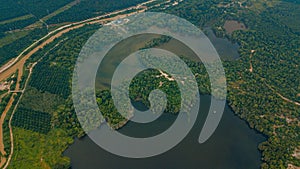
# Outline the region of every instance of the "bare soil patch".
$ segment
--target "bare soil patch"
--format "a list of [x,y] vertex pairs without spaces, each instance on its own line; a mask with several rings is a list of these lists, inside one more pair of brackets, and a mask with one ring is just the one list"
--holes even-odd
[[294,166],[296,165],[288,164],[288,168],[286,169],[300,169],[300,167]]
[[226,31],[228,34],[232,34],[234,31],[239,30],[245,30],[247,29],[245,25],[243,25],[245,24],[237,21],[231,20],[227,20],[224,25],[225,26],[223,26]]

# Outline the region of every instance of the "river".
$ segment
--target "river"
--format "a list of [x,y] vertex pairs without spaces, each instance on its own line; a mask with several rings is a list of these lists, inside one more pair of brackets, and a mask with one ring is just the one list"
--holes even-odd
[[[164,169],[181,169],[185,168],[192,169],[252,169],[259,168],[261,161],[261,154],[258,149],[258,144],[266,140],[264,136],[249,128],[245,121],[238,118],[230,108],[226,105],[224,113],[221,122],[213,135],[207,142],[200,144],[197,141],[203,124],[205,120],[210,104],[210,96],[201,96],[201,101],[199,113],[196,123],[193,128],[187,136],[182,142],[166,153],[154,157],[143,159],[131,159],[117,156],[105,151],[98,146],[87,136],[80,139],[75,139],[74,143],[63,154],[71,158],[71,162],[72,168],[77,169],[143,169],[161,168]],[[127,135],[139,137],[147,137],[155,135],[162,132],[170,126],[177,116],[165,113],[155,121],[147,124],[138,124],[133,122],[129,122],[118,131]],[[208,29],[208,36],[215,46],[221,57],[232,56],[234,59],[238,57],[238,44],[233,44],[228,40],[215,37],[212,31]],[[99,70],[98,74],[101,74],[103,78],[97,77],[97,87],[109,87],[110,80],[108,80],[111,76],[115,66],[117,66],[119,61],[111,60],[102,65],[103,71]],[[133,42],[129,40],[122,45],[119,49],[125,48],[127,54],[141,47],[139,46],[128,47],[128,44]],[[177,46],[172,45],[172,41],[168,44],[164,45],[166,49],[171,49],[178,50]],[[139,42],[148,37],[137,37],[134,41]],[[137,107],[142,108],[143,106],[139,104]],[[121,52],[115,51],[113,55]]]
[[[193,128],[184,140],[178,145],[171,150],[161,155],[144,159],[132,159],[120,157],[107,152],[99,147],[87,136],[86,136],[81,139],[76,139],[74,144],[69,147],[65,153],[65,155],[71,158],[72,168],[77,169],[139,169],[143,168],[148,169],[156,168],[169,169],[181,169],[185,168],[192,169],[241,169],[252,169],[259,168],[261,155],[257,148],[259,143],[264,141],[265,137],[253,130],[249,128],[247,124],[236,116],[227,105],[221,121],[216,131],[210,139],[203,144],[199,144],[197,141],[210,104],[210,96],[201,96],[201,102],[200,111],[196,123]],[[139,137],[146,137],[154,135],[161,132],[173,123],[172,122],[176,119],[176,115],[164,113],[159,119],[151,123],[142,125],[130,122],[118,131],[127,135]]]

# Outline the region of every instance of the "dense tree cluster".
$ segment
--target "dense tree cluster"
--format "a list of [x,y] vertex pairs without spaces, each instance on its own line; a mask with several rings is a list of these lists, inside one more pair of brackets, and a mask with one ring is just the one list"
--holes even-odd
[[123,126],[128,120],[121,115],[115,107],[110,92],[106,90],[102,91],[97,91],[97,95],[96,93],[97,98],[97,102],[99,106],[99,108],[105,120],[112,128],[117,129]]
[[[70,83],[73,73],[73,68],[75,64],[80,48],[85,42],[88,39],[86,38],[81,38],[77,36],[81,34],[79,33],[84,33],[87,38],[91,33],[99,26],[93,26],[90,28],[83,29],[75,34],[69,33],[64,36],[70,36],[68,42],[63,42],[64,44],[60,48],[49,51],[45,57],[38,63],[34,69],[34,74],[33,72],[30,82],[29,80],[29,85],[36,88],[42,92],[47,91],[53,94],[57,94],[66,99],[71,93]],[[37,59],[37,55],[33,58],[33,60]]]
[[[38,21],[45,16],[50,14],[55,11],[69,3],[74,0],[57,0],[53,1],[42,0],[37,2],[33,0],[27,1],[28,0],[14,1],[4,1],[2,0],[0,10],[0,21],[7,21],[7,22],[0,23],[0,38],[6,38],[8,31],[14,31],[18,29],[22,29]],[[84,0],[67,10],[55,16],[44,22],[48,24],[56,24],[64,22],[70,22],[79,21],[113,11],[126,8],[143,2],[146,0],[117,1],[119,0],[108,1],[100,0]],[[35,41],[45,35],[47,32],[45,24],[43,24],[43,28],[34,29],[29,31],[30,33],[24,37],[20,38],[16,41],[0,47],[0,66],[5,63],[12,58],[15,57],[23,50]],[[22,17],[27,16],[28,14],[33,16],[26,18],[18,19],[15,18]],[[9,21],[11,19],[17,19]]]
[[[248,1],[243,5],[248,5],[248,8],[235,4],[226,6],[229,2],[223,4],[215,1],[198,1],[188,0],[186,6],[184,3],[176,8],[172,8],[168,9],[169,12],[188,19],[192,22],[201,27],[207,24],[213,26],[213,30],[221,37],[226,37],[240,44],[240,59],[230,62],[224,62],[228,86],[228,95],[227,100],[232,108],[240,117],[248,122],[250,127],[254,128],[267,136],[268,140],[260,145],[259,148],[262,152],[264,162],[261,167],[264,168],[286,168],[289,162],[300,167],[300,160],[292,156],[295,150],[299,145],[300,140],[299,131],[300,131],[299,120],[300,108],[292,102],[299,102],[300,85],[299,78],[299,46],[300,44],[298,20],[300,6],[294,1],[274,3]],[[239,31],[235,31],[232,35],[228,35],[223,27],[225,20],[235,20],[246,24],[247,30]],[[206,6],[211,10],[201,16],[201,10],[192,11],[197,5],[189,8],[189,3],[209,4],[215,2],[219,5]],[[210,18],[210,20],[202,19],[199,23],[198,14],[203,18]],[[209,16],[213,12],[217,15],[215,18]],[[250,63],[254,67],[250,72]],[[291,102],[283,98],[288,98]],[[213,11],[220,11],[219,13]]]
[[45,29],[36,29],[32,31],[25,36],[12,43],[8,44],[4,46],[0,47],[0,66],[4,64],[10,60],[11,59],[18,56],[24,49],[25,48],[29,46],[35,41],[37,40],[41,37],[47,34],[47,30]]
[[[0,21],[1,21],[5,20],[10,19],[21,16],[26,14],[26,11],[22,10],[22,8],[18,5],[16,1],[12,1],[8,0],[10,1],[1,0],[1,4],[0,9],[1,13],[0,17]],[[11,10],[13,9],[14,11]]]
[[14,115],[13,122],[12,120],[12,125],[15,126],[29,130],[31,130],[37,132],[46,134],[46,133],[50,131],[51,123],[51,116],[49,113],[34,111],[33,110],[21,109],[19,108]]
[[[48,15],[56,10],[69,3],[73,1],[71,0],[61,0],[49,1],[45,0],[37,1],[32,0],[28,1],[27,0],[15,1],[5,1],[1,0],[0,15],[0,21],[3,21],[2,23],[0,22],[0,36],[5,36],[5,32],[20,29],[22,29],[29,25],[30,25],[38,21],[45,16]],[[37,32],[33,33],[36,34]]]
[[30,14],[33,14],[35,17],[40,19],[41,18],[51,13],[65,5],[73,1],[74,0],[50,0],[52,1],[46,0],[41,0],[37,1],[33,0],[19,0],[18,2],[18,6],[19,6],[24,10]]
[[[175,14],[188,20],[200,27],[213,26],[213,30],[220,36],[229,38],[233,41],[238,42],[240,46],[239,50],[240,58],[234,61],[223,61],[228,85],[228,102],[232,109],[253,128],[267,136],[268,140],[257,147],[262,151],[262,168],[286,168],[289,163],[300,166],[300,161],[291,155],[300,142],[299,133],[300,133],[299,118],[300,111],[299,106],[285,100],[280,95],[299,102],[299,61],[299,35],[297,25],[298,20],[285,22],[280,15],[293,15],[300,10],[298,3],[283,2],[271,7],[265,6],[257,12],[250,5],[256,2],[245,2],[250,8],[244,8],[237,5],[226,7],[217,0],[210,1],[202,0],[187,0],[176,6],[169,8],[164,12]],[[95,31],[96,27],[87,26],[81,29],[69,33],[54,43],[61,42],[60,46],[47,54],[34,70],[32,78],[36,83],[53,84],[53,93],[64,97],[66,101],[62,103],[52,115],[52,127],[66,131],[68,136],[81,136],[83,133],[78,122],[69,94],[71,73],[78,54],[87,37]],[[148,96],[151,91],[158,88],[166,91],[169,103],[167,107],[167,112],[177,113],[179,103],[177,85],[162,77],[158,78],[159,72],[155,70],[148,70],[135,77],[131,84],[130,91],[130,97],[132,101],[141,101],[144,105],[149,106]],[[109,91],[97,91],[97,101],[106,120],[116,128],[128,121],[120,115],[114,106]],[[202,63],[193,61],[183,57],[183,59],[195,74],[199,89],[201,93],[210,94],[209,78]],[[222,27],[226,20],[236,20],[246,24],[247,30],[235,31],[229,36]],[[148,48],[170,42],[168,38],[164,40],[158,38],[148,43]],[[52,47],[45,47],[29,61],[35,61],[45,54]],[[51,91],[47,88],[43,89],[33,85],[41,91]],[[61,76],[62,83],[53,81]],[[76,10],[83,11],[76,6],[69,11]],[[79,15],[86,18],[94,8],[85,15]],[[46,75],[44,69],[53,73]],[[250,62],[254,69],[250,72]],[[66,41],[59,41],[68,36]],[[57,20],[60,16],[52,18]]]
[[103,14],[113,11],[126,8],[132,6],[134,6],[139,3],[145,2],[147,0],[134,0],[126,1],[112,0],[108,1],[104,0],[84,0],[67,10],[62,13],[55,16],[46,22],[50,24],[64,22],[70,22],[83,20],[89,18]]
[[0,31],[3,35],[4,36],[5,36],[5,32],[14,30],[18,29],[22,29],[29,25],[34,23],[35,22],[39,20],[33,17],[30,18],[16,21],[3,24],[0,24]]
[[55,66],[51,66],[43,64],[39,64],[34,68],[40,70],[33,74],[31,79],[29,85],[36,88],[41,91],[47,91],[53,94],[57,94],[65,98],[67,98],[70,94],[69,80],[71,76],[71,75],[66,69]]

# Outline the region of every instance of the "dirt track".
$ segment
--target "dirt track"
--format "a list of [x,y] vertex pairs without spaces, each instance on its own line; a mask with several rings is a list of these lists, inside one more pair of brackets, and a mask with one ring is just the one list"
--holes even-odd
[[[144,12],[145,9],[138,10],[134,12],[128,14],[118,15],[114,17],[110,18],[102,19],[101,18],[119,13],[130,10],[135,8],[134,6],[129,8],[125,9],[97,17],[89,19],[75,23],[66,25],[59,28],[51,32],[47,35],[42,38],[38,41],[35,42],[27,48],[16,58],[11,61],[0,68],[0,81],[5,80],[18,70],[18,75],[16,83],[16,91],[19,91],[20,83],[21,79],[23,75],[23,69],[27,59],[31,57],[34,53],[48,44],[52,42],[57,38],[70,31],[81,27],[87,24],[103,23],[105,22],[114,20],[138,13],[139,12]],[[9,121],[9,125],[11,142],[11,151],[7,160],[3,155],[6,155],[6,153],[4,150],[3,137],[3,123],[7,113],[11,108],[14,101],[13,94],[10,100],[1,116],[0,123],[0,152],[2,155],[0,163],[0,167],[6,165],[2,168],[7,168],[11,159],[13,152],[13,133],[11,125],[12,118],[14,113],[26,87],[34,66],[35,64],[30,68],[30,72],[27,78],[24,89],[21,93],[21,97],[20,98],[15,106]],[[48,39],[43,42],[39,45],[34,47],[37,43],[47,38]],[[155,1],[151,0],[146,2],[138,5],[142,5]],[[23,56],[24,52],[28,52],[27,54]],[[51,34],[55,34],[53,36],[49,37]],[[34,49],[30,50],[32,46]]]
[[[68,28],[61,31],[56,34],[48,39],[44,42],[36,47],[23,57],[16,63],[10,67],[0,74],[0,81],[4,80],[8,78],[14,73],[18,70],[18,78],[17,76],[16,86],[15,90],[18,91],[20,86],[20,82],[23,75],[23,68],[25,63],[27,59],[40,49],[47,45],[48,44],[54,41],[54,39],[59,37],[63,34],[68,32],[74,29],[80,28],[80,27],[84,26],[84,24],[80,24],[73,27]],[[4,157],[6,153],[4,149],[3,136],[3,124],[8,111],[10,110],[14,101],[14,95],[16,94],[13,94],[8,103],[4,111],[1,116],[0,121],[0,152],[2,156],[1,159],[0,163],[0,167],[2,167],[5,163],[8,164],[11,158],[12,152],[11,152],[8,160]],[[9,124],[9,126],[11,134],[10,133],[12,139],[12,133],[11,124]],[[13,141],[11,138],[11,148],[13,151]],[[30,74],[31,74],[32,69],[31,67]],[[9,165],[7,165],[3,168],[5,168]],[[10,122],[8,123],[11,123],[11,119]]]
[[[14,73],[18,70],[18,75],[16,83],[16,87],[15,90],[18,91],[20,86],[20,82],[23,75],[23,71],[24,65],[27,59],[40,49],[52,42],[63,34],[68,32],[74,29],[80,28],[80,27],[84,26],[84,24],[80,24],[63,30],[59,32],[53,36],[48,39],[44,42],[36,47],[23,57],[16,63],[12,66],[10,67],[0,74],[0,81],[4,80],[8,78]],[[10,99],[10,100],[1,116],[0,121],[0,151],[3,157],[7,153],[4,151],[3,134],[3,124],[7,113],[10,109],[11,108],[14,101],[14,96],[15,94],[14,93]],[[0,167],[2,167],[5,163],[6,162],[6,158],[2,157],[0,163]],[[30,73],[31,75],[31,72],[32,68],[31,68]],[[12,131],[11,128],[10,126],[10,130]]]

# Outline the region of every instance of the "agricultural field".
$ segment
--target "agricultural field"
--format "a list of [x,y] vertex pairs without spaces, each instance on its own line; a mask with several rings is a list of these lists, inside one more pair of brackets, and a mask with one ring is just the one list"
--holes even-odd
[[106,13],[136,5],[138,3],[144,2],[146,0],[122,1],[116,1],[102,2],[85,0],[81,1],[75,0],[62,0],[48,1],[42,0],[37,2],[32,0],[28,1],[24,0],[20,1],[7,1],[1,0],[0,15],[0,67],[9,60],[15,57],[23,50],[36,40],[46,35],[49,31],[57,26],[72,22],[84,20],[93,17],[101,15]]
[[62,22],[71,22],[78,21],[86,19],[104,14],[114,11],[127,8],[146,1],[147,0],[134,0],[126,1],[112,0],[108,1],[104,0],[83,0],[69,9],[53,17],[47,21],[48,24],[52,24]]
[[14,119],[12,123],[13,126],[26,129],[26,130],[30,130],[35,132],[47,134],[50,130],[51,116],[49,113],[41,112],[30,110],[19,108],[14,115]]
[[[26,34],[24,35],[18,36],[12,35],[10,35],[14,37],[11,43],[6,44],[0,47],[0,66],[1,66],[13,58],[17,57],[23,50],[41,37],[47,34],[47,30],[42,28],[43,29],[36,29],[32,31],[24,33]],[[4,37],[4,39],[7,39],[9,37]]]
[[[246,122],[248,126],[264,136],[266,140],[255,147],[261,152],[261,169],[289,168],[288,166],[300,166],[300,160],[297,155],[300,141],[299,133],[300,129],[300,87],[299,70],[300,36],[299,22],[300,12],[300,2],[292,0],[277,1],[273,0],[246,0],[242,2],[213,0],[186,0],[178,5],[161,8],[154,8],[150,11],[166,12],[186,19],[202,29],[209,27],[220,38],[227,38],[230,42],[239,44],[238,52],[240,56],[237,60],[222,60],[228,84],[227,103],[238,117]],[[25,90],[15,94],[13,105],[18,105],[14,114],[12,115],[13,110],[9,110],[4,120],[3,135],[6,154],[5,158],[11,155],[9,119],[12,117],[12,128],[14,139],[14,147],[9,168],[71,168],[70,159],[62,155],[69,145],[73,143],[75,137],[81,137],[85,135],[78,121],[74,108],[71,93],[71,84],[74,67],[81,49],[91,35],[103,25],[97,24],[87,25],[64,34],[34,53],[26,62],[20,88]],[[48,33],[49,29],[56,28],[57,24],[63,24],[82,20],[135,5],[146,0],[119,1],[91,0],[74,1],[70,0],[41,1],[37,3],[31,0],[7,1],[0,0],[1,5],[0,10],[0,66],[14,58],[26,47]],[[130,86],[130,101],[138,101],[149,107],[148,95],[153,90],[159,88],[167,93],[168,104],[165,112],[177,114],[180,106],[180,99],[177,84],[170,81],[158,70],[148,70],[135,77]],[[116,129],[123,127],[128,121],[115,108],[109,88],[96,89],[97,102],[106,120]],[[206,95],[211,93],[209,78],[203,63],[191,59],[188,52],[183,51],[181,58],[191,69],[196,76],[199,92]],[[142,38],[136,38],[137,44],[133,48],[138,49],[155,47],[160,48],[176,44],[173,39],[166,37],[157,37],[142,44]],[[7,89],[0,91],[0,109],[2,113],[13,94]],[[238,23],[240,27],[227,31],[228,23]],[[122,51],[117,51],[108,56],[123,55]],[[127,51],[133,51],[129,46],[123,46]],[[15,11],[11,12],[11,6],[15,6]],[[10,89],[14,89],[16,85],[12,84]],[[31,75],[25,87],[25,81]],[[16,77],[9,79],[16,81]]]
[[[228,86],[228,94],[227,101],[236,114],[246,121],[250,127],[268,136],[268,140],[260,144],[259,148],[262,152],[262,158],[263,162],[261,168],[265,169],[270,168],[286,168],[292,164],[296,166],[300,166],[300,160],[292,155],[299,145],[299,115],[300,111],[299,106],[299,83],[299,70],[298,65],[300,64],[299,55],[299,48],[300,40],[298,30],[295,25],[300,25],[297,18],[300,8],[299,4],[295,1],[284,2],[276,1],[254,1],[250,0],[245,3],[249,7],[232,5],[219,5],[219,8],[214,8],[216,16],[223,19],[212,18],[211,22],[214,26],[214,31],[222,37],[226,37],[240,45],[239,53],[241,57],[237,60],[232,62],[224,62]],[[188,15],[192,22],[202,27],[206,17],[198,19],[197,11],[203,6],[209,5],[214,6],[213,3],[218,1],[210,1],[212,4],[203,4],[195,5],[199,2],[194,2],[194,7],[190,7],[190,3],[185,4],[188,8],[180,6],[166,11],[175,14],[180,13],[180,16],[184,17]],[[225,33],[224,25],[227,20],[234,20],[244,24],[248,30],[242,30],[234,31],[231,36]],[[226,13],[221,11],[226,9]]]
[[[87,39],[100,26],[96,25],[89,25],[82,28],[67,33],[42,49],[37,52],[37,54],[28,60],[28,64],[41,59],[41,62],[34,67],[32,75],[25,92],[14,115],[12,123],[16,139],[16,149],[19,153],[13,155],[12,159],[11,167],[16,168],[30,166],[37,169],[40,165],[41,153],[45,159],[45,166],[64,168],[68,168],[70,160],[60,155],[72,141],[72,137],[83,134],[78,123],[75,119],[74,112],[70,103],[69,97],[70,93],[70,82],[72,70],[76,59],[80,49],[78,46],[82,46]],[[39,140],[34,142],[28,137],[29,135]],[[61,82],[57,82],[57,77],[61,77],[64,72]],[[29,164],[25,158],[33,159]],[[79,49],[72,52],[66,49]],[[56,48],[54,46],[58,43],[62,44]],[[33,144],[23,144],[29,141]],[[38,82],[46,86],[40,86]],[[78,127],[73,128],[77,123]],[[46,78],[37,78],[41,76]],[[45,141],[40,142],[43,138]],[[33,146],[35,150],[32,151]]]
[[30,86],[34,87],[40,91],[44,91],[43,92],[47,91],[53,94],[57,94],[61,96],[62,97],[67,98],[70,94],[69,80],[71,76],[70,72],[68,72],[65,68],[61,68],[54,65],[52,66],[40,64],[36,66],[36,69],[42,70],[35,73],[33,74],[32,79],[29,84]]
[[38,21],[43,17],[53,12],[71,2],[73,0],[64,0],[46,1],[48,0],[36,1],[31,0],[29,1],[7,1],[1,0],[1,9],[2,7],[0,14],[0,31],[2,35],[6,32],[9,31],[25,28],[25,27]]

